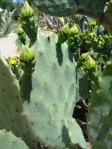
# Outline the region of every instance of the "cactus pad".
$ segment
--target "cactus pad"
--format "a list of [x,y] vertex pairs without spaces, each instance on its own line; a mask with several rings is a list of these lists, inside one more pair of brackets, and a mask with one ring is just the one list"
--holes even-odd
[[105,2],[107,1],[103,0],[93,0],[95,1],[87,0],[46,0],[48,1],[44,0],[33,0],[33,3],[37,6],[39,10],[49,14],[51,15],[64,16],[73,15],[77,13],[84,14],[88,14],[88,15],[96,18],[101,17],[101,15],[104,11]]
[[107,65],[104,71],[103,77],[100,80],[98,84],[97,84],[91,99],[90,104],[88,116],[88,128],[89,138],[92,145],[92,149],[96,149],[100,148],[105,149],[111,149],[112,147],[112,73],[110,73],[112,69],[112,65],[110,64],[108,65]]
[[25,144],[20,138],[18,138],[11,133],[12,132],[7,132],[4,130],[0,130],[0,149],[16,149],[14,148],[21,149],[29,149]]
[[[7,63],[4,58],[0,57],[0,129],[5,129],[8,131],[12,131],[17,137],[21,137],[26,143],[29,147],[37,148],[36,142],[34,137],[25,117],[25,115],[22,107],[23,101],[21,93],[20,95],[20,90],[18,81],[17,81],[16,77],[11,70],[10,66]],[[32,139],[33,141],[34,139],[35,143],[33,143]]]
[[76,121],[72,117],[73,111],[76,101],[76,92],[77,88],[76,77],[76,70],[74,61],[73,57],[68,48],[66,43],[60,45],[56,44],[58,39],[57,35],[53,33],[46,32],[44,33],[40,33],[37,37],[37,41],[30,47],[34,50],[36,59],[37,61],[35,66],[35,70],[31,76],[23,75],[21,82],[21,88],[23,95],[26,100],[23,105],[24,111],[29,122],[33,132],[41,142],[49,147],[54,148],[61,149],[65,147],[72,148],[79,146],[86,149],[86,145],[83,136],[82,132]]

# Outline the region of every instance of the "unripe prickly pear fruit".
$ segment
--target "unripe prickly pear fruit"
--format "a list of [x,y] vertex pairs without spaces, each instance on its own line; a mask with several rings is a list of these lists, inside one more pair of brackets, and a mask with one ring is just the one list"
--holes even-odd
[[95,34],[97,33],[91,32],[90,31],[89,36],[94,39],[97,35]]
[[19,40],[25,45],[26,39],[26,35],[24,31],[20,26],[17,32]]
[[58,42],[57,43],[61,44],[65,42],[68,38],[68,36],[70,32],[69,25],[68,24],[64,25],[64,26],[60,28],[58,36]]
[[87,69],[95,69],[97,65],[95,60],[91,58],[90,54],[88,57],[88,60],[84,63],[84,67]]
[[22,50],[20,54],[20,63],[21,61],[23,71],[28,75],[30,75],[34,72],[35,68],[36,61],[34,52],[32,52],[34,51],[27,46],[29,45],[25,45]]
[[29,62],[31,60],[35,58],[35,55],[32,49],[29,48],[28,45],[25,45],[20,54],[20,59],[25,62]]
[[93,26],[96,26],[97,25],[96,21],[95,21],[91,22],[92,27]]
[[86,59],[87,61],[88,55],[90,53],[86,52],[88,53],[85,53],[81,55],[81,59],[85,61]]
[[79,60],[79,66],[83,66],[81,67],[85,69],[83,70],[87,70],[96,69],[97,65],[96,61],[90,56],[89,52],[82,54]]
[[22,35],[24,32],[24,30],[20,27],[19,26],[17,33],[18,35]]
[[93,81],[97,83],[99,79],[98,73],[97,70],[97,64],[95,60],[91,57],[89,52],[82,54],[79,59],[77,66],[78,67],[82,67],[84,71],[85,71],[88,76],[88,78],[89,78]]
[[21,11],[20,17],[23,18],[30,17],[34,15],[34,11],[30,6],[27,1],[26,1]]
[[27,35],[31,41],[35,41],[37,38],[37,27],[38,27],[37,23],[37,19],[35,18],[37,18],[34,12],[34,11],[30,6],[27,1],[26,1],[21,11],[19,17],[20,15],[20,19],[22,24],[22,28]]
[[72,49],[70,50],[74,52],[78,49],[79,45],[79,41],[80,31],[76,24],[74,24],[70,29],[70,31],[68,37],[68,43],[67,41],[69,48]]
[[79,32],[79,30],[76,24],[75,24],[71,27],[70,32],[70,34],[74,33],[72,34],[78,34]]

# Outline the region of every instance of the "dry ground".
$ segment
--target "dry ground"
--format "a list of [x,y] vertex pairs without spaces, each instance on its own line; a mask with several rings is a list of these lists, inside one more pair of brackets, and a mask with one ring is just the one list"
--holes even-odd
[[10,56],[18,55],[18,49],[15,44],[16,38],[17,40],[17,35],[14,33],[9,34],[7,37],[0,38],[0,54],[6,58]]

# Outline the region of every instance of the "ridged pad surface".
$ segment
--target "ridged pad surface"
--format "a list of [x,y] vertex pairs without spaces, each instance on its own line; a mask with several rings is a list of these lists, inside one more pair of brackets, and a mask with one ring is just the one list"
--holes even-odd
[[[84,148],[86,148],[85,142],[80,128],[77,123],[72,117],[74,106],[75,106],[77,85],[76,80],[76,70],[72,55],[66,44],[60,45],[56,44],[58,38],[56,34],[47,32],[49,33],[40,33],[38,36],[36,41],[31,48],[33,49],[36,55],[37,62],[36,63],[35,70],[31,77],[23,75],[22,81],[24,85],[22,85],[23,91],[25,93],[24,96],[29,103],[25,102],[24,105],[24,109],[26,116],[30,123],[31,128],[39,140],[45,144],[53,148],[61,149],[64,147],[72,148],[78,145]],[[28,84],[30,85],[30,89],[28,88]]]
[[74,15],[78,13],[85,14],[86,16],[86,14],[93,17],[98,18],[99,18],[104,11],[105,1],[106,0],[33,0],[33,3],[36,4],[36,5],[40,11],[42,11],[51,15],[62,16]]
[[29,149],[26,145],[21,139],[22,138],[18,138],[11,133],[12,132],[7,132],[4,130],[0,130],[0,149],[16,149],[14,148],[21,149]]

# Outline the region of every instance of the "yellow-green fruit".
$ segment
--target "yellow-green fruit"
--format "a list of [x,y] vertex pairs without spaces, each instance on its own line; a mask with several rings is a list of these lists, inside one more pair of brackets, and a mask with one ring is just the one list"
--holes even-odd
[[23,9],[22,7],[20,15],[21,18],[29,17],[34,15],[34,11],[30,6],[27,1],[24,3]]
[[97,25],[96,21],[95,21],[91,22],[92,27],[93,26],[96,26]]
[[59,32],[69,34],[70,31],[69,26],[67,23],[66,25],[65,25],[62,27],[61,27]]
[[76,24],[75,24],[71,27],[70,32],[70,33],[77,34],[79,33],[79,30]]
[[82,67],[85,69],[95,69],[97,66],[97,64],[95,60],[90,56],[88,52],[81,55],[81,61],[83,62],[82,66],[83,65]]
[[89,53],[88,52],[81,55],[81,60],[87,60]]
[[95,38],[97,36],[96,33],[92,32],[90,34],[89,32],[89,36],[92,38]]
[[24,31],[20,26],[17,32],[18,35],[20,35],[24,33]]
[[32,49],[29,48],[28,45],[25,45],[22,50],[20,54],[20,59],[25,62],[29,62],[31,60],[35,58],[35,55]]
[[84,63],[84,67],[87,69],[95,69],[97,65],[96,61],[89,56],[88,55],[88,60]]
[[60,28],[58,36],[58,42],[57,43],[61,44],[67,41],[69,33],[70,33],[69,25],[67,24],[65,25],[64,26]]

